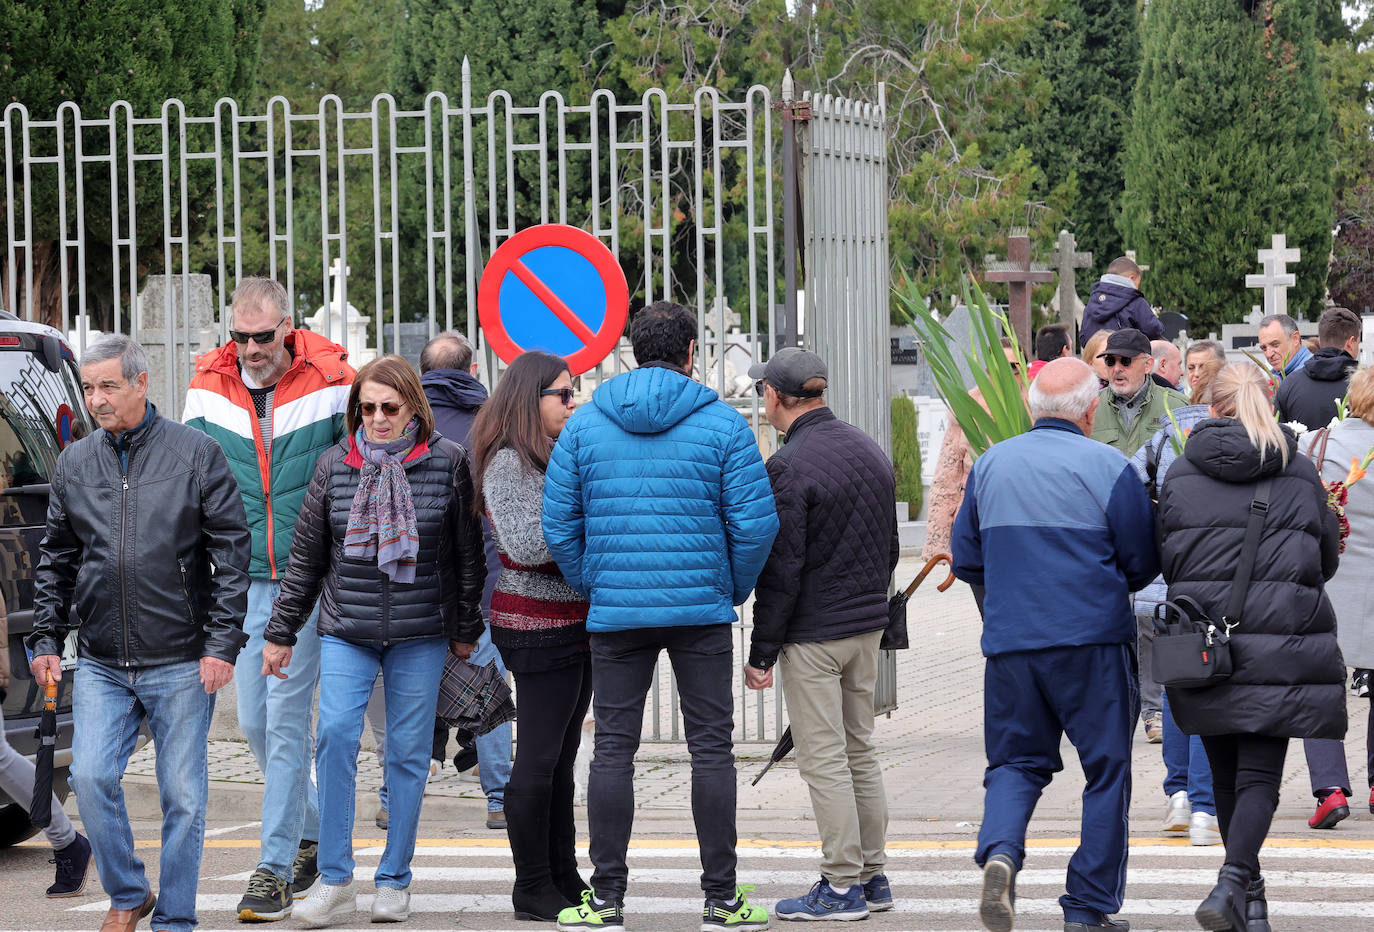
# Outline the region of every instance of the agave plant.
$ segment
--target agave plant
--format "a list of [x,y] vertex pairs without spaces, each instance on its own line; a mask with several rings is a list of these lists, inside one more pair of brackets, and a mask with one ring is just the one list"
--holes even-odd
[[[969,276],[963,286],[964,300],[971,314],[973,347],[961,348],[934,316],[915,284],[903,274],[894,288],[896,306],[918,334],[938,390],[966,437],[972,454],[975,458],[997,442],[1028,431],[1032,425],[1024,400],[1022,386],[1003,351],[1001,340],[1004,333],[1009,336],[1018,358],[1025,359],[1006,316],[992,309],[978,283]],[[956,360],[956,353],[966,362],[986,408],[970,395]]]

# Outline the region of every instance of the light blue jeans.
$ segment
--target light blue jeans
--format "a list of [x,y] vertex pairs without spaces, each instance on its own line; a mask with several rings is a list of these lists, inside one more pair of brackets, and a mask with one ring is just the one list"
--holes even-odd
[[263,634],[281,585],[270,579],[251,579],[243,628],[250,638],[237,659],[235,669],[238,721],[264,778],[260,859],[259,866],[290,882],[291,868],[301,840],[317,841],[319,834],[319,813],[316,787],[309,773],[314,750],[312,724],[314,692],[319,676],[320,652],[316,610],[312,612],[297,635],[286,679],[262,675]]
[[316,760],[320,816],[318,867],[326,884],[343,885],[352,879],[355,865],[352,849],[357,763],[365,712],[379,669],[382,673],[386,708],[385,770],[388,782],[389,824],[386,847],[374,876],[375,885],[408,889],[423,792],[427,779],[439,682],[449,642],[444,637],[399,641],[383,647],[325,636],[321,640],[319,733]]
[[[489,813],[504,810],[506,786],[509,782],[512,769],[512,725],[508,722],[477,738],[475,745],[478,755],[478,773],[482,790],[487,799]],[[388,809],[388,795],[385,766],[384,690],[374,693],[368,713],[378,748],[378,756],[382,763],[383,781],[377,790],[382,810]],[[478,666],[484,666],[492,660],[496,661],[498,671],[504,678],[506,669],[499,652],[491,642],[489,627],[483,632],[469,661]],[[436,721],[436,734],[440,725]]]
[[151,928],[187,932],[197,926],[196,897],[208,799],[207,739],[215,698],[206,694],[200,680],[198,660],[134,669],[112,668],[82,657],[75,673],[73,762],[71,780],[102,883],[114,909],[139,908],[150,889],[142,861],[136,855],[121,783],[129,759],[135,749],[140,725],[146,720],[156,748],[156,774],[162,813],[159,890]]

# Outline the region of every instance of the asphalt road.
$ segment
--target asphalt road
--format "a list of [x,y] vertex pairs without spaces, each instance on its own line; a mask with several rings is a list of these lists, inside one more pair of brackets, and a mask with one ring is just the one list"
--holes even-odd
[[[1374,929],[1374,843],[1353,818],[1346,829],[1320,835],[1281,828],[1264,855],[1274,928],[1286,932]],[[478,827],[424,821],[414,863],[413,910],[407,929],[530,930],[530,924],[512,920],[508,895],[513,872],[503,837]],[[874,915],[860,928],[909,932],[949,932],[979,929],[975,905],[981,878],[973,864],[967,828],[957,837],[914,826],[894,826],[888,872],[897,902],[895,911]],[[629,930],[697,930],[700,901],[697,854],[688,824],[670,817],[656,819],[637,835],[630,854],[631,883],[626,905]],[[1190,847],[1186,841],[1134,838],[1123,914],[1136,930],[1193,930],[1192,910],[1214,881],[1222,849]],[[0,852],[0,931],[97,929],[107,905],[94,874],[84,896],[66,900],[46,900],[41,893],[52,877],[47,848],[32,843]],[[815,880],[818,855],[810,823],[759,819],[741,826],[739,881],[756,887],[750,898],[771,908],[778,898],[802,894]],[[233,911],[256,860],[256,823],[210,821],[201,872],[199,909],[202,930],[243,929]],[[1033,837],[1026,867],[1018,878],[1018,930],[1062,929],[1057,901],[1074,839],[1042,832]],[[355,839],[360,911],[339,929],[368,929],[372,871],[381,855],[382,833],[360,820]],[[138,849],[154,877],[157,870],[157,825],[141,821],[134,826]],[[287,919],[280,928],[300,927]]]

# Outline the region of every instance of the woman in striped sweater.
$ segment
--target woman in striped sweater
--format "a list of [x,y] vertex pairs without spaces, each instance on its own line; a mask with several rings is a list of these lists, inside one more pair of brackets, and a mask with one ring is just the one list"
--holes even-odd
[[472,441],[478,508],[485,508],[503,567],[491,600],[490,633],[516,683],[518,744],[504,803],[516,877],[512,897],[516,919],[554,921],[562,908],[579,903],[587,886],[579,874],[574,851],[573,770],[583,720],[591,698],[591,666],[586,629],[587,601],[566,583],[546,547],[541,527],[544,474],[553,444],[576,406],[566,361],[557,356],[532,350],[519,356],[505,372],[473,424]]

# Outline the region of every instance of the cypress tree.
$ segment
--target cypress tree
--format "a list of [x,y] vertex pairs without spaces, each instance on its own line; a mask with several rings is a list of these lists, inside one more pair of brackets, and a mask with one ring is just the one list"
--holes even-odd
[[1328,111],[1316,63],[1314,8],[1310,0],[1151,0],[1143,26],[1143,62],[1133,104],[1133,120],[1127,146],[1121,233],[1151,266],[1146,288],[1152,300],[1188,315],[1195,335],[1241,319],[1260,299],[1259,292],[1244,287],[1244,275],[1257,271],[1256,250],[1269,244],[1271,234],[1282,233],[1303,252],[1289,300],[1291,310],[1310,315],[1320,308],[1331,244],[1332,193]]

